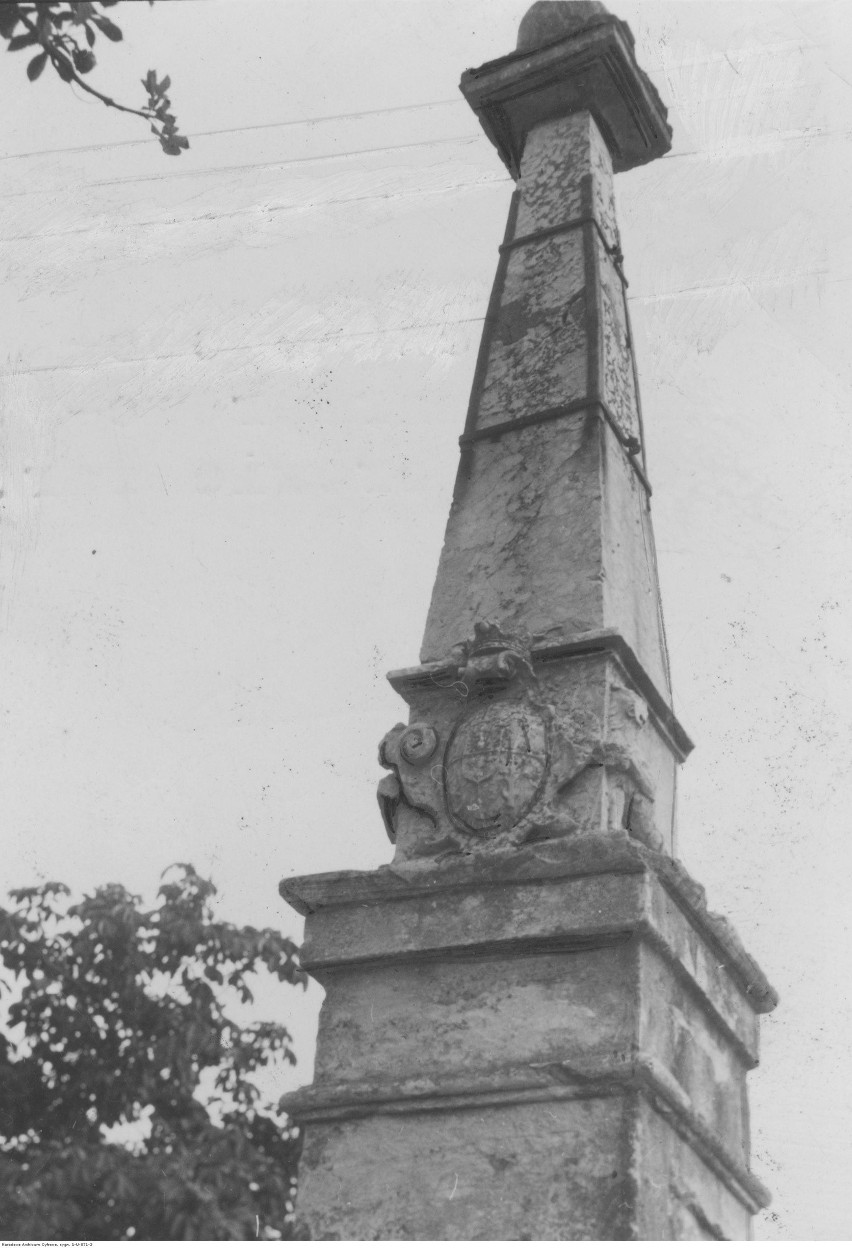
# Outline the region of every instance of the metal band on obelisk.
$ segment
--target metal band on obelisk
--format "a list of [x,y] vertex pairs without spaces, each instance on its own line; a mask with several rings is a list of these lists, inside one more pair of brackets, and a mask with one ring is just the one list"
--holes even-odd
[[392,867],[286,880],[281,893],[307,918],[302,963],[326,988],[313,1086],[284,1099],[306,1134],[296,1212],[313,1238],[479,1239],[741,1238],[768,1195],[749,1172],[746,1073],[757,1062],[757,1014],[774,1006],[774,992],[727,924],[707,910],[702,891],[675,858],[675,772],[692,747],[673,710],[650,515],[650,489],[613,191],[613,173],[653,160],[671,144],[664,106],[636,62],[630,29],[595,2],[535,4],[522,23],[517,51],[463,75],[461,88],[517,182],[474,377],[455,492],[418,665],[389,674],[411,711],[381,742],[380,811],[395,852]]

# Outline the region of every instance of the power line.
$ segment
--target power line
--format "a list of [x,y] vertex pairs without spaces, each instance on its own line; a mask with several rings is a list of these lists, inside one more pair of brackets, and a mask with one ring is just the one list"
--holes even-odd
[[[476,133],[467,135],[419,141],[303,157],[216,167],[194,170],[178,170],[168,174],[146,175],[137,175],[125,178],[103,180],[78,184],[74,189],[79,190],[109,186],[205,176],[258,169],[273,169],[288,166],[361,156],[379,152],[395,151],[457,143],[475,143],[481,141],[482,135]],[[25,197],[29,195],[57,195],[56,187],[43,189],[27,189],[0,196],[0,200]]]
[[[191,135],[191,139],[260,130],[319,124],[332,121],[355,119],[392,113],[423,110],[437,107],[463,104],[463,99],[452,99],[319,116],[196,132]],[[147,138],[52,149],[40,149],[32,152],[0,154],[0,161],[26,159],[51,154],[65,154],[107,150],[114,148],[155,144],[153,139]]]
[[[480,131],[467,135],[424,140],[401,144],[381,146],[279,160],[195,169],[182,169],[163,174],[139,175],[124,178],[108,179],[78,184],[73,190],[80,190],[118,185],[215,175],[221,173],[242,172],[254,169],[273,169],[296,165],[351,158],[376,153],[405,150],[443,145],[481,142],[483,137]],[[850,137],[852,131],[810,129],[766,136],[776,143]],[[669,152],[661,159],[670,160],[696,158],[713,158],[714,152],[696,149],[683,152]],[[43,189],[29,188],[0,196],[0,200],[25,197],[32,195],[56,195],[57,187]],[[731,158],[752,154],[747,151],[728,151],[726,157]],[[402,106],[402,108],[432,107],[432,105]],[[57,149],[58,152],[90,149]],[[757,154],[764,150],[758,147]],[[395,111],[390,109],[377,112]]]

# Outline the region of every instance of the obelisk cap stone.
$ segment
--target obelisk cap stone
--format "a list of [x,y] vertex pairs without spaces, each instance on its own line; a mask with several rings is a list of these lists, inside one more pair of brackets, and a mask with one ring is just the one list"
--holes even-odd
[[601,18],[605,19],[611,16],[605,5],[595,0],[537,0],[527,12],[520,23],[516,51],[532,51],[575,34],[588,27]]
[[667,121],[667,111],[650,79],[639,67],[634,54],[634,40],[628,25],[591,0],[544,0],[533,5],[521,22],[516,52],[464,72],[459,86],[513,177],[517,179],[527,134],[539,124],[586,110],[594,118],[609,149],[615,172],[624,171],[664,155],[671,147],[671,130]]

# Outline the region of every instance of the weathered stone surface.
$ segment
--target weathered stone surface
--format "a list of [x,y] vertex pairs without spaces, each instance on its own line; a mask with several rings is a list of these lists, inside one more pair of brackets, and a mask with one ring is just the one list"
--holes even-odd
[[595,4],[535,4],[522,27],[518,53],[465,75],[463,89],[519,181],[480,352],[457,484],[419,665],[389,675],[412,712],[380,744],[379,806],[396,855],[389,867],[287,881],[281,892],[307,918],[302,963],[325,987],[313,1087],[285,1096],[283,1105],[306,1131],[296,1214],[312,1239],[743,1239],[768,1194],[750,1173],[746,1073],[758,1062],[758,1013],[774,1008],[775,993],[729,926],[708,910],[703,892],[675,858],[674,771],[692,747],[672,711],[643,454],[641,422],[611,176],[668,149],[665,109],[634,61],[630,31]]
[[679,865],[625,836],[620,839],[597,835],[526,847],[485,857],[447,858],[444,862],[415,861],[370,872],[346,872],[282,882],[282,894],[308,918],[302,955],[305,966],[320,980],[333,968],[377,961],[414,962],[452,956],[483,957],[499,950],[522,953],[550,948],[569,949],[639,933],[659,952],[680,982],[687,981],[749,1068],[757,1061],[756,1013],[772,1009],[777,999],[762,973],[748,956],[732,929],[707,910],[702,891]]
[[497,619],[507,631],[522,629],[556,640],[604,627],[601,539],[600,423],[592,414],[578,413],[552,425],[521,429],[500,442],[477,442],[459,478],[421,651],[422,662],[445,659],[456,645],[472,635],[476,621]]
[[[380,744],[380,762],[393,773],[380,783],[378,797],[389,835],[397,848],[395,862],[454,853],[489,853],[502,847],[596,833],[628,834],[653,848],[674,852],[674,787],[677,746],[621,664],[612,655],[576,655],[541,663],[521,658],[507,641],[489,656],[465,650],[432,681],[425,679],[404,693],[412,708],[412,726],[397,725]],[[407,743],[428,736],[429,749],[412,756]],[[498,674],[481,676],[490,660]]]
[[589,112],[580,112],[546,122],[535,128],[527,138],[518,188],[520,195],[514,233],[516,240],[537,231],[566,225],[589,214],[595,220],[608,247],[618,250],[619,238],[616,218],[611,157],[595,121]]
[[[666,120],[667,112],[651,82],[636,64],[633,37],[627,24],[603,13],[578,29],[568,29],[558,20],[549,32],[533,13],[528,28],[529,34],[516,52],[464,73],[460,88],[513,176],[517,176],[527,136],[545,121],[583,111],[592,111],[598,116],[617,171],[628,169],[663,155],[671,146],[671,130]],[[550,32],[560,35],[557,39],[547,38]]]
[[[314,1086],[284,1099],[307,1133],[298,1211],[313,1237],[382,1238],[626,1238],[739,1236],[766,1194],[748,1173],[748,1128],[745,1077],[757,1056],[756,1009],[772,1008],[774,996],[732,933],[707,912],[701,892],[676,865],[631,840],[599,836],[527,848],[477,862],[452,859],[293,881],[283,890],[308,913],[303,962],[325,986]],[[505,1170],[482,1162],[511,1141],[518,1146]],[[452,1203],[443,1185],[447,1174],[460,1177]]]
[[484,339],[465,438],[473,439],[463,455],[421,652],[424,662],[443,660],[484,620],[497,620],[506,629],[562,641],[592,630],[612,629],[624,636],[665,698],[670,695],[646,486],[635,453],[641,449],[641,426],[615,219],[610,155],[593,118],[585,112],[545,122],[529,134],[522,164],[517,211],[497,283],[497,301]]
[[391,1070],[395,1081],[430,1079],[439,1087],[466,1074],[475,1079],[493,1071],[534,1063],[556,1063],[581,1058],[596,1050],[607,1052],[629,1049],[639,1030],[634,1012],[639,971],[636,950],[627,940],[575,956],[553,953],[486,954],[409,963],[373,963],[323,974],[328,994],[317,1048],[315,1080],[319,1083],[366,1082],[387,1086]]
[[517,51],[534,50],[554,41],[574,35],[582,31],[595,21],[611,16],[605,6],[595,0],[538,0],[527,12],[520,23],[517,44]]
[[589,392],[589,343],[584,251],[580,235],[570,234],[543,239],[515,249],[509,258],[500,313],[493,330],[487,369],[478,408],[480,429],[534,414],[582,398]]
[[750,1207],[740,1200],[720,1178],[709,1164],[684,1143],[671,1121],[641,1098],[637,1104],[636,1141],[636,1193],[635,1224],[640,1233],[637,1238],[647,1239],[700,1241],[717,1239],[744,1240],[750,1239]]
[[641,432],[638,415],[638,404],[632,352],[627,320],[626,296],[620,273],[611,262],[600,240],[596,240],[597,258],[597,270],[600,276],[601,394],[614,419],[618,432],[628,445],[641,449]]
[[530,702],[494,702],[488,699],[458,722],[448,742],[444,758],[444,789],[449,817],[467,832],[483,836],[516,826],[535,804],[542,790],[549,765],[548,725],[543,711]]
[[[620,377],[626,365],[632,371],[632,358],[627,340],[621,276],[611,257],[619,250],[610,156],[596,124],[587,112],[545,123],[529,134],[523,160],[517,213],[502,281],[500,305],[490,336],[484,340],[485,371],[471,402],[478,430],[596,396],[602,358],[606,376]],[[635,390],[618,398],[620,418],[630,426],[630,436],[638,436]],[[605,302],[601,318],[593,312],[600,299]],[[584,228],[583,223],[597,223],[599,235]]]
[[664,700],[671,703],[671,692],[667,653],[664,638],[654,542],[650,513],[643,488],[611,436],[604,436],[601,469],[606,485],[601,517],[601,531],[604,573],[602,584],[604,627],[618,632],[631,646]]
[[[733,1029],[727,1023],[733,1016],[724,1004],[717,1010],[717,996],[696,991],[697,985],[676,973],[677,965],[650,942],[643,944],[640,957],[638,1045],[641,1052],[652,1054],[682,1091],[684,1098],[694,1106],[732,1155],[747,1168],[749,1156],[749,1132],[746,1073],[756,1060],[757,1040],[754,1015],[741,1005],[736,1018],[742,1033],[737,1039],[747,1038],[749,1044],[732,1044]],[[659,1002],[667,1003],[664,1011],[659,1010]]]
[[588,1239],[627,1238],[629,1222],[623,1194],[627,1164],[623,1103],[618,1098],[486,1107],[460,1113],[451,1111],[405,1115],[377,1115],[340,1124],[317,1124],[309,1129],[302,1161],[298,1212],[314,1238],[437,1240]]

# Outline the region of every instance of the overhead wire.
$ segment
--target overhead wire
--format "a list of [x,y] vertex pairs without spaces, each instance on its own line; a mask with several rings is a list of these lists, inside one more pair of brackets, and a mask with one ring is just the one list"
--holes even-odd
[[[172,169],[170,173],[133,175],[129,177],[101,180],[77,184],[74,189],[79,190],[117,185],[142,183],[247,171],[253,169],[269,169],[358,157],[377,153],[446,145],[457,143],[478,143],[483,141],[482,133],[476,131],[469,134],[422,140],[401,144],[382,145],[360,149],[267,161],[192,169]],[[798,131],[788,135],[774,136],[775,142],[810,141],[832,137],[845,138],[852,136],[852,131]],[[0,195],[0,201],[34,195],[56,194],[58,187],[43,188],[28,188]],[[661,159],[665,161],[707,156],[706,152],[697,149],[683,152],[668,152]],[[86,150],[99,150],[95,148],[57,149],[54,154]]]
[[[269,129],[316,125],[332,121],[348,120],[380,115],[421,110],[450,105],[461,105],[464,101],[460,98],[395,106],[263,123],[254,123],[249,125],[194,132],[191,139]],[[56,155],[105,150],[113,148],[146,145],[151,146],[153,141],[149,138],[142,138],[103,143],[50,149],[39,149],[29,152],[0,154],[0,161],[26,159],[46,155]]]
[[[224,173],[243,172],[253,169],[271,169],[295,165],[368,155],[377,152],[397,151],[457,143],[477,143],[481,137],[478,133],[417,141],[400,144],[379,146],[336,153],[325,153],[317,155],[199,169],[179,170],[170,173],[134,175],[130,177],[102,180],[77,184],[73,189],[80,190],[109,186],[213,175]],[[35,194],[56,194],[57,187],[43,189],[29,188],[0,196],[0,200],[20,198]]]

